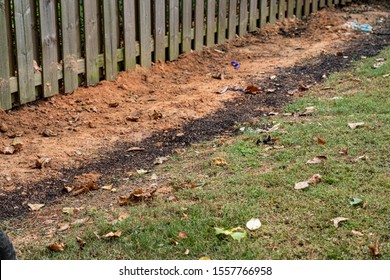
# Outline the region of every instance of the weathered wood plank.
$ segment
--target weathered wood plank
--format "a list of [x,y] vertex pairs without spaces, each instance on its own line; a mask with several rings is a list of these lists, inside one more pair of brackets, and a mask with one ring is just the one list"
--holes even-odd
[[17,57],[18,77],[19,99],[20,103],[23,104],[36,100],[35,92],[34,79],[33,56],[32,31],[31,28],[31,9],[29,0],[20,0],[18,1],[14,1],[15,27],[16,35]]
[[115,79],[118,73],[118,65],[117,60],[116,53],[118,46],[118,39],[117,20],[119,17],[116,12],[117,12],[116,1],[103,1],[103,15],[104,29],[103,28],[104,35],[104,47],[105,63],[104,67],[105,71],[105,80],[111,80]]
[[204,0],[196,0],[195,5],[195,36],[194,40],[195,50],[197,51],[201,50],[204,44]]
[[327,0],[327,5],[329,6],[333,6],[334,1],[332,0]]
[[270,0],[269,18],[269,22],[272,24],[276,22],[276,15],[278,11],[277,7],[277,3],[276,0]]
[[283,20],[285,18],[286,10],[286,3],[285,1],[287,0],[279,0],[278,18],[279,20]]
[[155,50],[154,51],[154,60],[155,62],[160,61],[165,61],[165,35],[166,31],[165,24],[166,26],[165,5],[165,0],[155,0],[154,13],[155,11],[154,32],[155,32],[154,37],[154,46]]
[[[334,4],[337,4],[335,5],[340,4],[340,0],[334,0]],[[342,2],[344,1],[341,0],[341,4],[344,4]],[[345,5],[345,0],[344,3]]]
[[139,32],[140,36],[139,40],[140,46],[140,65],[146,67],[150,67],[152,62],[151,55],[151,4],[150,0],[143,0],[138,2],[139,10]]
[[169,0],[169,59],[170,61],[175,60],[178,58],[179,54],[179,45],[180,41],[179,32],[179,1],[177,0]]
[[240,3],[240,9],[239,26],[239,30],[238,35],[240,36],[245,36],[243,35],[247,34],[248,20],[248,4],[247,0],[241,0]]
[[305,0],[297,0],[296,7],[296,17],[298,18],[302,18],[303,6],[303,1]]
[[94,85],[98,83],[100,78],[99,71],[98,63],[97,63],[99,51],[99,39],[98,34],[99,30],[98,17],[99,19],[98,8],[98,0],[84,0],[84,19],[85,39],[85,43],[86,81],[86,85]]
[[305,0],[304,5],[304,16],[305,16],[307,17],[310,13],[310,4],[311,0]]
[[267,21],[267,17],[269,13],[269,8],[267,4],[267,0],[259,0],[260,12],[260,28],[262,28],[266,25]]
[[[135,0],[123,0],[123,6],[124,28],[124,65],[126,70],[132,70],[136,68],[136,30],[137,32],[136,25],[136,13]],[[165,50],[164,53],[164,58],[159,57],[161,50],[160,48],[156,48],[157,52],[156,53],[156,60],[160,59],[164,61],[165,59]],[[162,25],[165,30],[165,22],[164,20]],[[165,16],[163,9],[162,11],[165,21]],[[161,36],[163,37],[165,35],[165,31]],[[156,4],[161,1],[156,0]]]
[[320,0],[319,5],[320,8],[323,8],[325,5],[326,4],[326,0]]
[[182,23],[182,52],[190,52],[191,50],[191,42],[192,44],[191,35],[192,13],[192,0],[183,0]]
[[288,18],[292,18],[294,15],[294,10],[296,6],[296,0],[288,0],[287,15]]
[[226,28],[227,28],[226,24],[227,8],[227,4],[226,0],[219,0],[218,11],[218,23],[217,42],[218,44],[222,44],[225,42],[226,38]]
[[229,3],[229,7],[228,26],[228,39],[231,40],[235,38],[237,27],[237,0],[230,0]]
[[206,45],[209,46],[209,47],[214,45],[215,43],[215,12],[216,4],[215,0],[208,0],[207,3],[207,18],[206,23],[207,27],[206,34]]
[[257,24],[257,19],[258,21],[257,14],[257,4],[258,0],[250,0],[249,7],[249,32],[252,32],[256,30]]
[[[338,3],[339,1],[341,5],[346,5],[346,0],[340,0],[342,1],[337,0]],[[338,4],[337,2],[336,4]]]
[[58,43],[57,27],[56,20],[57,20],[56,13],[56,9],[57,1],[53,0],[48,0],[44,1],[39,1],[40,19],[41,35],[42,57],[43,97],[50,97],[59,93],[59,88],[57,76],[58,66],[58,51],[57,53]]
[[79,8],[79,0],[61,0],[62,33],[63,47],[63,63],[64,89],[65,93],[69,93],[74,91],[78,87],[79,83],[78,76],[78,65],[77,61],[80,56],[80,41]]
[[319,1],[317,0],[313,0],[312,5],[312,12],[314,12],[318,11],[318,9]]
[[0,53],[4,54],[0,62],[0,109],[8,110],[12,108],[12,102],[10,88],[10,81],[9,83],[10,75],[10,70],[9,53],[10,53],[8,33],[9,27],[7,20],[7,8],[5,0],[0,0]]

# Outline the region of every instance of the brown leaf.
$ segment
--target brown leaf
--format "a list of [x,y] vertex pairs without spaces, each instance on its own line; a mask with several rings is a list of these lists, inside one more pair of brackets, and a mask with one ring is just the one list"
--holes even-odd
[[76,237],[76,240],[80,249],[84,249],[83,248],[86,244],[86,242],[79,237]]
[[159,111],[154,110],[154,112],[151,116],[152,119],[157,120],[162,118],[163,117],[162,113],[158,112]]
[[305,163],[308,164],[319,164],[328,159],[327,158],[326,156],[317,156],[315,157],[311,160],[309,160]]
[[12,141],[11,146],[13,146],[15,150],[15,152],[18,152],[22,150],[23,146],[23,144],[19,138],[16,138]]
[[245,93],[253,94],[257,94],[261,92],[261,90],[257,87],[253,85],[249,85],[245,90]]
[[3,148],[1,152],[6,155],[11,155],[15,153],[15,148],[12,146],[7,146]]
[[76,196],[90,191],[97,190],[100,188],[93,182],[91,182],[86,185],[79,187],[76,188],[73,193],[73,196]]
[[119,106],[119,102],[115,101],[113,101],[109,103],[109,107],[114,108],[118,107]]
[[155,193],[158,195],[164,195],[171,194],[173,193],[173,189],[172,187],[168,187],[162,186],[158,188]]
[[70,228],[70,224],[68,223],[62,223],[58,225],[58,229],[57,230],[58,232],[62,232],[68,230]]
[[188,237],[187,233],[183,232],[179,232],[177,235],[178,238],[181,239],[187,239]]
[[177,240],[173,239],[171,241],[172,244],[176,245],[180,244],[179,243]]
[[307,182],[310,184],[317,184],[322,180],[322,176],[319,174],[314,174]]
[[294,187],[294,189],[299,190],[299,189],[303,189],[309,187],[309,185],[314,184],[316,184],[320,182],[322,178],[323,177],[319,174],[314,174],[311,178],[305,181],[296,183]]
[[89,219],[90,218],[85,218],[83,219],[77,219],[72,222],[72,225],[75,225],[80,226],[86,223]]
[[326,144],[326,140],[325,140],[321,138],[317,137],[317,143],[320,145],[325,145]]
[[45,157],[40,157],[42,158],[38,158],[35,163],[35,167],[41,169],[45,168],[46,167],[50,164],[51,160],[51,158]]
[[369,249],[370,249],[373,256],[376,257],[380,256],[381,254],[378,241],[374,242],[369,245]]
[[47,246],[48,249],[55,252],[60,252],[64,251],[67,246],[65,243],[61,242],[62,243],[53,243]]
[[100,238],[107,239],[111,239],[118,238],[120,237],[122,233],[122,229],[119,229],[115,232],[110,232]]
[[342,217],[338,217],[331,220],[332,221],[333,221],[335,227],[337,228],[339,227],[339,223],[349,220],[350,219]]
[[123,206],[133,201],[141,201],[146,200],[152,198],[153,194],[155,193],[157,189],[148,190],[144,190],[140,188],[134,191],[127,196],[120,196],[119,199],[119,205],[122,206]]
[[221,167],[227,165],[227,163],[225,159],[221,158],[215,158],[214,157],[213,162],[216,166],[220,166]]
[[310,89],[310,86],[303,83],[301,83],[298,85],[298,89],[301,91],[306,91]]

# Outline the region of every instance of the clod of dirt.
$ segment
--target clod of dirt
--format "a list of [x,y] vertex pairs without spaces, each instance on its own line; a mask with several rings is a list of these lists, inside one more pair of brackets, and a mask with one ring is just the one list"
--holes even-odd
[[0,126],[0,132],[5,133],[9,130],[8,126],[4,123],[1,123]]

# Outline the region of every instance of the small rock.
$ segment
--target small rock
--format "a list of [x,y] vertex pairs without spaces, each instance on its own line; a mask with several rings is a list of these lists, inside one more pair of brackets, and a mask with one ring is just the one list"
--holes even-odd
[[135,116],[127,116],[126,119],[128,121],[135,122],[139,121],[139,117]]
[[53,131],[49,129],[45,129],[42,133],[43,136],[46,137],[53,137],[57,136],[57,134],[53,132]]
[[0,126],[0,132],[4,133],[8,131],[9,130],[8,126],[4,123],[1,123]]

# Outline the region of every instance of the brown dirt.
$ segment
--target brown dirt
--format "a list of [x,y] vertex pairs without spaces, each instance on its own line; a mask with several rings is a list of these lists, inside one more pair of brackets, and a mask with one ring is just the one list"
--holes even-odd
[[[95,87],[81,88],[69,95],[61,95],[6,112],[0,110],[0,150],[11,144],[15,137],[22,143],[22,149],[11,155],[0,154],[0,186],[1,220],[28,211],[27,203],[49,203],[59,196],[63,187],[81,184],[76,176],[94,171],[100,174],[99,183],[113,183],[114,168],[118,170],[122,160],[132,157],[133,163],[123,167],[117,172],[134,172],[136,168],[149,168],[156,157],[166,155],[173,150],[196,141],[212,137],[229,129],[236,121],[240,121],[272,111],[289,100],[288,90],[296,89],[298,85],[309,86],[321,80],[323,76],[340,68],[334,67],[326,68],[327,61],[342,60],[348,53],[348,63],[353,56],[349,42],[371,41],[369,35],[355,32],[342,25],[357,18],[359,23],[382,24],[381,20],[390,14],[379,7],[353,6],[342,11],[333,9],[323,10],[313,15],[306,21],[289,19],[255,33],[222,45],[183,55],[175,62],[157,63],[150,69],[138,68],[134,71],[121,73],[115,81],[103,81]],[[310,72],[305,66],[292,67],[307,61],[315,62],[318,57],[327,58],[321,60],[322,70],[308,80],[308,76],[295,76],[290,88],[283,88],[283,84],[295,74]],[[222,95],[215,92],[227,87],[244,87],[254,85],[262,89],[258,95],[246,95],[238,91],[228,91]],[[148,153],[126,152],[129,147],[137,146],[141,143]],[[50,162],[39,168],[35,167],[38,158],[50,158]],[[229,64],[233,61],[239,61],[240,67],[237,71]],[[221,117],[209,118],[217,112],[224,112]],[[248,114],[243,117],[242,110],[248,110]],[[204,131],[198,129],[201,122]],[[224,79],[217,78],[221,73]],[[275,74],[276,80],[270,79]]]

